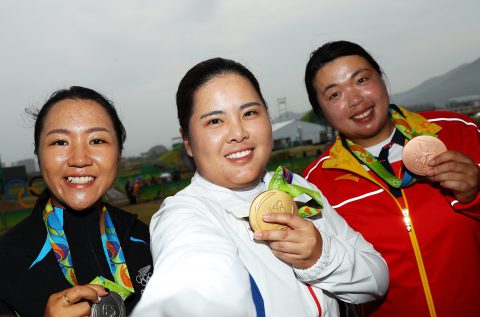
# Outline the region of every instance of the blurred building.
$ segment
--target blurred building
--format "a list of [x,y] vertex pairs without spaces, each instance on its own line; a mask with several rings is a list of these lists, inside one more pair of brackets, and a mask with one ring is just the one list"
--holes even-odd
[[35,159],[23,159],[25,160],[20,160],[15,162],[11,164],[12,167],[17,166],[25,166],[25,169],[27,174],[31,174],[35,173],[39,171],[39,168],[37,163]]
[[274,144],[273,149],[279,149],[301,145],[321,143],[327,139],[327,132],[325,127],[317,124],[302,121],[292,120],[281,122],[272,123],[273,140]]

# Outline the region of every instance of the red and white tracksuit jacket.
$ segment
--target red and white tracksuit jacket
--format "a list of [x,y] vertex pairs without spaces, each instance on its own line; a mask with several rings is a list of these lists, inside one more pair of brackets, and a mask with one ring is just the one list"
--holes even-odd
[[[342,145],[338,137],[336,142],[304,171],[304,177],[319,188],[339,214],[343,216],[352,228],[360,232],[386,259],[390,272],[390,289],[383,300],[367,304],[362,307],[367,314],[373,316],[436,316],[457,316],[480,316],[480,193],[470,204],[459,203],[450,192],[441,188],[438,184],[423,181],[403,189],[403,197],[397,198],[390,194],[387,185],[369,170],[363,167]],[[441,111],[425,112],[421,115],[400,108],[407,120],[417,132],[435,132],[449,149],[461,152],[473,159],[480,167],[480,126],[465,115]],[[400,160],[391,164],[396,174],[403,168]],[[412,225],[409,232],[406,225],[409,220]]]

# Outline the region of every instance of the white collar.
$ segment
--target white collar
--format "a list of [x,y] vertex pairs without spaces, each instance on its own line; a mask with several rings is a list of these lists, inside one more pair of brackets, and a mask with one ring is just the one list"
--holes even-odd
[[205,194],[207,198],[216,201],[237,218],[247,218],[249,215],[250,206],[255,197],[268,189],[268,182],[270,177],[272,176],[267,173],[259,183],[253,187],[241,190],[233,190],[212,183],[196,172],[192,179],[192,183],[196,183],[205,190]]

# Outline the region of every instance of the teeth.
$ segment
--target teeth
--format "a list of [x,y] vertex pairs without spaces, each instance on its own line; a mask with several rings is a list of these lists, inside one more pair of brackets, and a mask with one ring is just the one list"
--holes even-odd
[[77,184],[84,184],[90,182],[94,180],[94,177],[90,176],[87,176],[83,177],[67,177],[67,181],[70,183]]
[[247,150],[239,152],[238,152],[227,155],[226,157],[230,159],[236,159],[245,157],[251,153],[253,151],[251,150]]
[[370,114],[373,110],[373,108],[371,108],[369,109],[363,113],[356,115],[352,118],[356,119],[363,119],[369,116]]

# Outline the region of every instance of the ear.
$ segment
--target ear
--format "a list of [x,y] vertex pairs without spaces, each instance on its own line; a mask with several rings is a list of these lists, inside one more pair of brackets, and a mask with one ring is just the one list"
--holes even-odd
[[179,131],[181,135],[183,142],[184,145],[188,156],[193,158],[193,154],[192,152],[190,140],[189,138],[183,130],[184,129],[180,128]]

